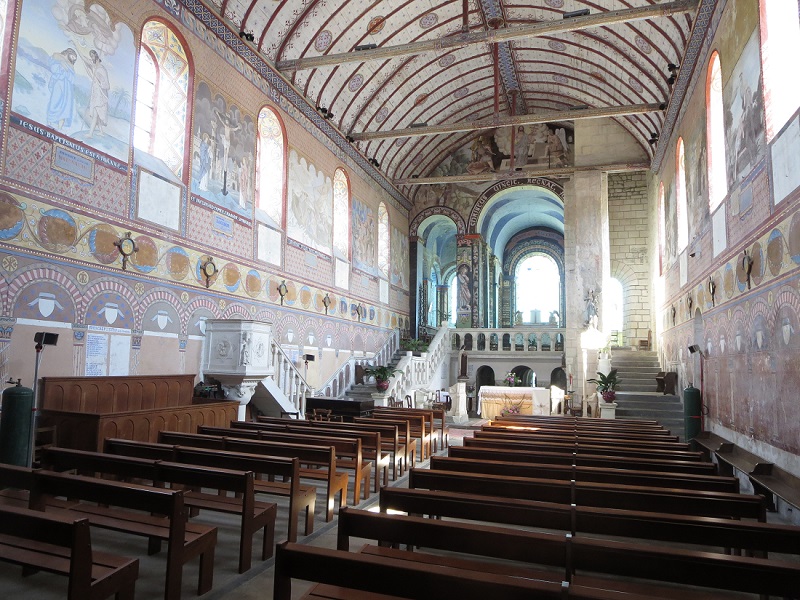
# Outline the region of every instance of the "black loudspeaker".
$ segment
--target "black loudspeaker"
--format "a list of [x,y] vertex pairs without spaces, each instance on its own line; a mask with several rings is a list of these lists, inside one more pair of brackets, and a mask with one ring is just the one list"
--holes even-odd
[[304,355],[304,360],[307,362],[312,362],[315,360],[315,356],[311,354],[308,354]]
[[701,349],[699,345],[692,345],[688,347],[689,352],[692,354],[693,354],[702,350]]
[[34,341],[38,344],[44,345],[49,345],[56,346],[58,339],[59,335],[54,333],[46,332],[37,332],[34,337]]

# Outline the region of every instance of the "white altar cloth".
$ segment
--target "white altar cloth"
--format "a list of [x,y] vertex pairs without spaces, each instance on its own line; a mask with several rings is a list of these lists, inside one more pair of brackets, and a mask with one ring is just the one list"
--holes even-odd
[[519,405],[521,414],[529,414],[546,415],[550,414],[550,392],[548,388],[531,387],[482,386],[479,391],[477,413],[484,418],[493,419],[500,415],[503,408],[513,405]]

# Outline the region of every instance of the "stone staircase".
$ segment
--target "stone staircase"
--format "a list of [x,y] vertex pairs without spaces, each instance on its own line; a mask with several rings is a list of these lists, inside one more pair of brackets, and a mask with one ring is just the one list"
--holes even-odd
[[[359,400],[369,400],[373,398],[371,394],[377,392],[375,385],[373,380],[366,378],[370,383],[358,384],[352,385],[344,394],[345,397]],[[388,365],[393,368],[396,368],[399,362],[406,352],[404,349],[396,351]]]
[[650,351],[636,351],[624,349],[614,349],[612,355],[612,367],[617,369],[620,382],[617,389],[617,418],[634,419],[650,419],[655,420],[668,429],[682,441],[685,441],[685,431],[683,405],[680,397],[675,395],[664,395],[660,392],[656,392],[656,374],[661,370],[656,352]]

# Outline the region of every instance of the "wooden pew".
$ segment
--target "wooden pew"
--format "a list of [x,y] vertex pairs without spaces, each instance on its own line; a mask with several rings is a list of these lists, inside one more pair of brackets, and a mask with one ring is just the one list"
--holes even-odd
[[[377,431],[353,427],[353,423],[342,423],[330,421],[304,421],[302,425],[291,423],[283,425],[265,422],[233,421],[230,425],[230,430],[251,430],[284,431],[297,434],[330,436],[348,439],[359,439],[361,443],[362,462],[371,462],[375,466],[373,492],[378,493],[381,483],[381,476],[384,485],[388,485],[390,461],[391,457],[389,453],[384,451],[381,433]],[[319,427],[313,427],[314,423],[333,425],[322,432]],[[364,498],[368,498],[368,481],[364,488]],[[340,460],[339,467],[343,467],[340,459],[348,458],[337,455],[337,460]],[[358,504],[358,499],[354,494],[354,503]],[[353,465],[354,472],[357,467]]]
[[406,453],[405,444],[400,442],[398,427],[392,425],[381,423],[368,424],[352,422],[342,423],[323,421],[314,421],[299,419],[285,419],[263,416],[259,416],[256,423],[279,424],[288,422],[292,426],[318,428],[316,429],[343,428],[377,432],[381,434],[382,450],[388,452],[392,469],[392,479],[396,480],[403,470]]
[[610,447],[621,447],[625,448],[674,452],[690,452],[689,444],[671,441],[655,441],[647,439],[636,439],[613,436],[585,434],[572,434],[552,433],[545,431],[510,430],[502,428],[490,428],[474,431],[474,438],[504,439],[537,442],[541,441],[556,444],[598,445]]
[[605,420],[580,417],[545,415],[508,415],[499,417],[494,420],[501,421],[520,421],[569,424],[579,427],[610,427],[624,429],[629,429],[664,430],[664,427],[655,420],[635,419],[623,419]]
[[[199,556],[200,564],[197,593],[201,595],[212,589],[214,553],[217,537],[217,528],[186,522],[187,514],[182,490],[168,490],[40,470],[35,470],[29,500],[29,508],[65,515],[77,515],[86,517],[92,526],[149,538],[149,554],[157,553],[163,540],[167,542],[165,600],[178,600],[181,594],[183,564]],[[0,485],[8,485],[6,466],[0,466]],[[57,500],[64,497],[70,500]]]
[[67,600],[103,600],[113,595],[119,600],[133,600],[136,580],[138,576],[139,560],[98,551],[92,548],[89,521],[84,517],[45,514],[39,511],[9,506],[0,506],[0,560],[27,568],[44,571],[68,577]]
[[550,464],[453,457],[432,456],[429,468],[438,470],[552,479],[640,486],[666,487],[735,493],[739,492],[739,479],[732,477],[726,477],[624,469],[609,469],[569,465],[554,465]]
[[[144,479],[150,484],[159,486],[164,483],[189,486],[184,495],[185,505],[191,509],[199,509],[235,515],[240,519],[239,573],[243,573],[251,567],[252,557],[252,541],[258,531],[263,530],[262,561],[273,555],[275,523],[277,511],[277,504],[255,501],[254,472],[215,468],[186,464],[52,447],[43,452],[42,465],[57,471],[76,470],[81,474],[93,476],[97,474],[112,475],[119,480]],[[202,493],[202,487],[233,493],[236,496]]]
[[766,522],[766,503],[763,496],[652,487],[557,481],[553,480],[428,470],[415,468],[410,471],[408,487],[458,492],[493,495],[561,503],[636,510],[646,506],[649,511],[717,517],[750,518]]
[[729,519],[598,507],[569,505],[541,501],[474,494],[419,489],[385,488],[380,493],[380,508],[382,512],[392,510],[411,514],[495,523],[520,527],[543,528],[581,534],[591,534],[698,545],[704,549],[713,548],[720,552],[730,549],[767,554],[773,552],[800,556],[800,527]]
[[[302,434],[279,431],[248,429],[212,428],[199,426],[197,436],[225,437],[225,446],[229,447],[236,440],[244,442],[276,442],[284,445],[278,448],[288,451],[287,445],[295,447],[295,452],[300,452],[301,476],[326,482],[328,487],[327,508],[327,521],[333,520],[334,498],[338,494],[340,506],[347,505],[348,473],[342,472],[346,469],[354,471],[354,483],[353,502],[357,504],[360,500],[362,489],[366,499],[369,493],[369,484],[373,463],[363,460],[360,440],[351,438],[340,438]],[[319,449],[325,448],[332,452],[333,462],[316,462],[303,448]],[[187,443],[176,441],[181,438],[179,433],[173,439],[178,443]],[[277,455],[286,456],[290,455],[283,452]],[[237,451],[254,451],[238,449]],[[261,453],[261,449],[254,452]]]
[[105,453],[156,459],[198,465],[215,468],[252,471],[259,476],[266,475],[267,479],[256,479],[254,485],[256,492],[272,496],[285,497],[289,500],[288,541],[296,541],[298,517],[305,513],[304,520],[305,524],[304,535],[310,535],[314,528],[314,515],[317,490],[315,486],[301,486],[299,458],[292,458],[205,449],[155,443],[106,438],[105,445]]
[[532,431],[553,434],[560,433],[564,435],[587,435],[592,436],[601,435],[605,437],[633,439],[642,439],[656,441],[668,441],[679,442],[678,436],[672,434],[667,430],[661,430],[652,432],[637,430],[622,430],[615,428],[580,428],[569,426],[544,423],[534,423],[493,421],[482,426],[481,429],[491,429],[515,431]]
[[[436,445],[436,440],[434,414],[432,410],[426,409],[394,408],[381,407],[374,409],[372,417],[379,419],[387,418],[390,419],[406,419],[410,420],[412,435],[419,438],[421,442],[420,455],[420,460],[424,460],[432,455],[432,450]],[[416,417],[420,417],[422,421],[418,421]]]
[[[499,574],[513,573],[519,576],[558,582],[562,580],[622,592],[648,589],[638,582],[631,585],[619,578],[631,577],[647,581],[648,588],[653,582],[666,582],[729,591],[777,595],[794,594],[800,579],[800,563],[750,558],[674,548],[657,548],[639,543],[550,533],[531,532],[474,523],[464,523],[346,509],[339,515],[338,550],[349,550],[349,537],[378,540],[383,547],[368,546],[360,551],[401,561],[433,564]],[[500,560],[490,561],[399,550],[385,547],[402,544]],[[674,598],[697,598],[695,590],[655,585],[651,588],[655,597],[667,594]],[[523,562],[526,567],[520,568],[504,561]]]
[[443,449],[449,446],[449,428],[446,421],[446,409],[442,408],[416,408],[400,407],[396,408],[392,407],[380,407],[375,410],[390,412],[388,411],[397,410],[413,413],[417,412],[420,413],[429,412],[433,413],[433,431],[438,431],[438,436],[434,436],[433,442],[434,446],[434,452],[437,452],[439,448]]
[[630,458],[647,458],[665,460],[664,459],[701,462],[702,458],[701,452],[681,451],[665,451],[653,449],[624,447],[594,444],[557,443],[540,440],[522,439],[505,436],[477,435],[485,432],[476,431],[473,438],[464,438],[464,445],[480,445],[485,447],[514,448],[532,450],[569,452],[578,451],[597,454]]
[[706,462],[623,457],[589,453],[584,451],[574,451],[550,452],[536,449],[532,450],[521,449],[514,446],[508,448],[492,443],[481,443],[470,438],[464,438],[464,446],[450,446],[449,455],[455,457],[472,458],[518,462],[528,462],[598,467],[618,469],[629,468],[639,470],[663,471],[712,475],[716,473],[716,466],[712,463]]
[[401,598],[428,600],[451,598],[462,600],[485,600],[489,598],[501,598],[507,600],[652,600],[652,596],[629,594],[624,595],[602,590],[590,589],[565,582],[545,582],[455,568],[400,561],[395,559],[287,543],[277,545],[273,600],[293,600],[292,579],[320,582],[300,599],[302,600],[394,600]]
[[409,470],[415,463],[417,439],[411,432],[411,424],[408,420],[400,419],[396,419],[365,417],[353,418],[353,423],[360,424],[375,425],[394,426],[398,428],[398,437],[399,443],[405,447],[404,466],[403,471]]
[[300,477],[317,480],[325,482],[326,512],[326,521],[330,522],[333,518],[336,495],[338,495],[340,507],[347,504],[347,474],[337,470],[337,461],[334,449],[329,446],[313,446],[300,443],[276,443],[260,439],[257,434],[255,439],[206,434],[192,434],[162,431],[159,435],[160,443],[200,448],[221,450],[279,457],[298,458],[301,465]]

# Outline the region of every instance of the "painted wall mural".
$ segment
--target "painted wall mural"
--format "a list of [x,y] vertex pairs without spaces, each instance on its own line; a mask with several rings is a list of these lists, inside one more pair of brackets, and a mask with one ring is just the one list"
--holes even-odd
[[220,94],[213,92],[207,83],[201,81],[197,87],[194,108],[192,151],[193,161],[191,190],[194,194],[248,218],[253,212],[254,194],[256,127],[251,116],[243,114],[237,106],[231,104]]
[[16,113],[124,161],[128,160],[131,123],[136,46],[131,29],[125,25],[113,22],[103,7],[95,3],[85,10],[84,0],[58,0],[51,2],[22,2],[11,108]]
[[373,275],[377,275],[376,260],[376,233],[377,229],[375,211],[364,203],[354,198],[352,202],[352,255],[353,267]]
[[288,185],[287,236],[323,254],[331,255],[333,215],[333,187],[331,177],[323,173],[308,159],[292,149],[289,154],[288,168],[289,178]]
[[723,92],[725,115],[727,158],[727,173],[729,190],[737,186],[742,180],[763,157],[765,149],[764,109],[761,82],[761,72],[759,44],[760,40],[758,28],[752,34],[739,59]]

